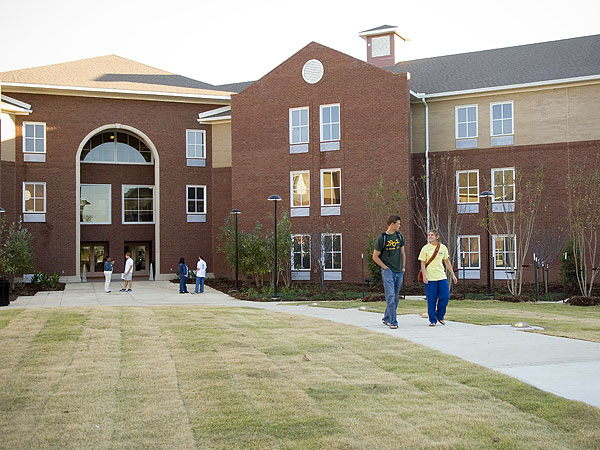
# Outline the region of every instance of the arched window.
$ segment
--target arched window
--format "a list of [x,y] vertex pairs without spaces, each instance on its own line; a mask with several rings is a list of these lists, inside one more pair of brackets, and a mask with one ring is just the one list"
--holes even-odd
[[119,130],[106,130],[92,137],[84,146],[81,153],[81,162],[102,163],[145,164],[153,164],[152,152],[144,142],[132,134]]

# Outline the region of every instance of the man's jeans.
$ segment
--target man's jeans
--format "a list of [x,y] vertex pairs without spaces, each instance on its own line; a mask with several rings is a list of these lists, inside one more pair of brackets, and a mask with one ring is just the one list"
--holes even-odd
[[[204,291],[204,277],[196,277],[195,292],[196,294],[205,292]],[[199,287],[200,285],[200,289],[199,291]]]
[[382,270],[382,276],[386,300],[386,310],[382,321],[391,325],[397,325],[397,308],[399,301],[399,293],[403,280],[404,272],[395,272],[388,268],[387,270]]

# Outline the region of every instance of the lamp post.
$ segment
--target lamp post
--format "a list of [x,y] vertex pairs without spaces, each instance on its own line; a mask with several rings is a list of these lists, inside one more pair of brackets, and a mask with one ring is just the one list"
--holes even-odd
[[277,290],[278,286],[278,277],[277,254],[277,202],[281,201],[281,197],[277,195],[271,195],[268,199],[269,201],[273,201],[274,207],[274,274],[273,279],[274,293],[272,299],[277,301],[279,298]]
[[0,213],[5,213],[5,210],[4,209],[0,207]]
[[238,278],[239,264],[238,241],[238,217],[240,213],[241,215],[241,210],[237,209],[231,210],[231,214],[233,214],[235,218],[235,286],[234,290],[238,292],[238,285],[239,283]]
[[489,227],[490,227],[489,214],[489,199],[494,196],[493,192],[489,191],[483,191],[480,195],[480,199],[485,197],[486,201],[486,218],[487,240],[487,290],[486,297],[493,297],[493,293],[491,289],[491,264],[490,245],[491,237]]

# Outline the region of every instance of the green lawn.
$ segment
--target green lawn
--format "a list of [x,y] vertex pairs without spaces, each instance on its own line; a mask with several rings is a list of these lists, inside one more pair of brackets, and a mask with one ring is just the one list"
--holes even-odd
[[201,307],[141,307],[129,308],[31,309],[0,311],[0,448],[70,449],[151,448],[361,449],[388,448],[483,449],[487,448],[592,449],[600,442],[600,409],[547,394],[511,378],[398,338],[316,319],[266,311]]
[[[491,300],[451,300],[448,307],[446,316],[448,320],[482,325],[509,324],[519,321],[544,328],[544,331],[529,331],[551,335],[600,342],[600,306],[588,307],[579,307],[561,303],[514,303]],[[371,302],[363,303],[355,301],[324,302],[320,301],[318,306],[344,309],[365,306],[369,310],[383,313],[385,309],[385,302]],[[427,311],[426,302],[417,300],[400,300],[397,314],[420,314]],[[297,304],[310,304],[313,302],[303,302]]]

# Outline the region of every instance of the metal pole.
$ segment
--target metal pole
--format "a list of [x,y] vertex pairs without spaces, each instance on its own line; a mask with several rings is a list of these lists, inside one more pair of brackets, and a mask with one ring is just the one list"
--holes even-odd
[[538,259],[537,259],[535,254],[533,254],[534,263],[534,267],[535,293],[536,302],[538,301],[539,289],[539,270]]
[[493,294],[491,290],[491,266],[490,243],[491,239],[489,227],[490,226],[489,217],[489,196],[486,196],[486,213],[487,235],[487,267],[487,297],[493,297]]
[[238,215],[236,212],[235,217],[235,259],[236,257],[235,264],[235,290],[238,291],[239,283],[238,279],[239,263],[238,242]]
[[277,254],[277,201],[274,201],[274,259],[274,293],[273,298],[275,299],[279,298],[277,290],[278,290],[278,277]]
[[364,299],[364,286],[365,282],[364,271],[364,254],[361,253],[361,267],[362,285],[362,299]]

